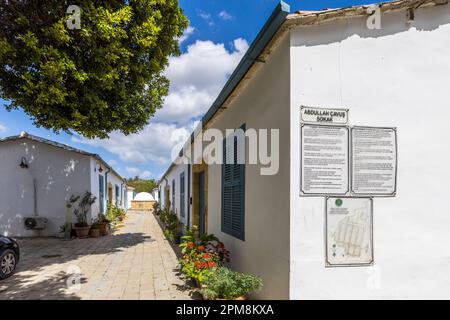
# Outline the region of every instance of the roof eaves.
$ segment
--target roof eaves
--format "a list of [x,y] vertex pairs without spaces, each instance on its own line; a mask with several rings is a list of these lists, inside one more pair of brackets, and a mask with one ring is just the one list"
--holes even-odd
[[390,1],[371,4],[354,6],[342,8],[324,10],[315,12],[296,12],[287,16],[287,24],[292,25],[301,26],[316,25],[343,19],[362,17],[369,16],[367,9],[372,6],[378,6],[382,12],[393,12],[403,10],[409,8],[413,8],[415,9],[449,4],[449,0],[401,0],[399,1]]

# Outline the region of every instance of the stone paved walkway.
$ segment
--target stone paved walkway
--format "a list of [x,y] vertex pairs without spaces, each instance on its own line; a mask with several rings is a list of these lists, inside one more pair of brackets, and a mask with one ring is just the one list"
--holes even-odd
[[[18,239],[22,251],[21,258],[17,271],[12,277],[0,282],[0,299],[188,299],[192,299],[192,292],[178,273],[176,255],[170,245],[165,239],[153,213],[136,212],[128,214],[125,224],[111,235],[99,238],[79,239],[68,241],[52,238]],[[67,283],[71,281],[77,283],[78,278],[80,285],[68,287]]]

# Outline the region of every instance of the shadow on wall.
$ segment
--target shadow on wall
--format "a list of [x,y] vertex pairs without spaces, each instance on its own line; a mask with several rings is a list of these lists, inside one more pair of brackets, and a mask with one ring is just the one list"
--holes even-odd
[[[124,249],[136,246],[141,243],[154,241],[151,237],[141,233],[128,233],[107,236],[99,238],[79,239],[68,241],[50,238],[28,239],[18,239],[22,252],[22,256],[15,274],[11,277],[0,282],[0,300],[31,299],[80,299],[77,291],[69,291],[66,283],[74,268],[79,268],[81,272],[80,278],[82,286],[83,295],[94,294],[97,288],[97,284],[87,283],[83,272],[96,270],[97,266],[91,259],[95,259],[95,255],[114,254],[112,264],[120,265],[124,258]],[[104,274],[102,281],[111,281],[115,279],[106,279]],[[51,274],[46,279],[44,274]],[[56,268],[57,272],[51,272]]]

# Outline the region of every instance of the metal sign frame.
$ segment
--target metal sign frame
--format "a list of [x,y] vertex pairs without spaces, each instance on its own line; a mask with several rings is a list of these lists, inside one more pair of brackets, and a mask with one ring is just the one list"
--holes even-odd
[[[344,267],[365,267],[374,265],[374,226],[373,215],[374,217],[373,210],[373,197],[369,197],[359,196],[355,197],[351,196],[342,196],[344,197],[336,196],[325,196],[325,219],[324,232],[325,264],[325,268]],[[366,199],[370,200],[370,231],[371,253],[371,261],[362,263],[354,263],[338,264],[334,264],[330,263],[328,255],[328,200],[331,198],[356,199]]]
[[[349,126],[341,125],[343,126],[335,125],[325,125],[305,123],[300,123],[300,144],[301,142],[300,151],[300,182],[299,180],[300,188],[300,196],[309,196],[314,197],[327,195],[331,196],[335,195],[336,196],[343,196],[348,195],[350,191],[351,170],[350,159],[351,161],[350,152],[351,143],[350,138],[350,134],[351,134]],[[347,129],[347,168],[348,172],[347,181],[347,191],[341,194],[337,193],[305,193],[303,190],[303,184],[302,180],[303,176],[303,142],[302,144],[303,138],[303,126],[310,126],[325,127],[329,128],[330,127],[343,128]]]
[[[365,126],[351,126],[350,129],[350,152],[349,156],[350,156],[349,162],[351,169],[349,180],[350,182],[350,194],[359,197],[377,197],[381,198],[386,197],[395,197],[397,192],[397,185],[398,163],[398,152],[397,131],[397,127],[387,127]],[[395,143],[395,171],[394,180],[395,178],[394,187],[394,191],[391,193],[361,193],[353,191],[353,131],[355,129],[385,129],[394,131]]]
[[[309,124],[331,125],[340,126],[344,126],[348,125],[349,121],[349,109],[347,108],[330,108],[324,107],[326,108],[311,106],[300,105],[300,121]],[[303,113],[302,111],[307,108],[310,109],[328,110],[333,111],[338,111],[345,112],[346,114],[346,119],[345,123],[333,123],[327,124],[326,122],[310,121],[304,119],[303,117]]]

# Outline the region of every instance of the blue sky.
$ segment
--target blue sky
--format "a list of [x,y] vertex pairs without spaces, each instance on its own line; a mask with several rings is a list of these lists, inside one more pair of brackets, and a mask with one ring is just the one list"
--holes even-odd
[[[182,56],[171,58],[166,75],[172,81],[170,93],[166,100],[164,108],[158,111],[155,117],[151,119],[149,125],[140,133],[126,137],[118,133],[113,133],[107,141],[93,140],[89,141],[76,135],[56,134],[48,130],[34,127],[30,119],[21,111],[7,112],[2,105],[8,102],[0,100],[0,137],[15,135],[23,131],[74,146],[81,149],[99,154],[126,178],[139,174],[144,177],[158,179],[168,166],[170,162],[171,151],[177,143],[182,142],[195,123],[208,108],[258,32],[278,2],[274,0],[180,0],[180,4],[190,20],[190,26],[181,40]],[[375,1],[353,0],[302,0],[300,1],[286,1],[291,7],[291,12],[298,10],[316,10],[371,3]]]

